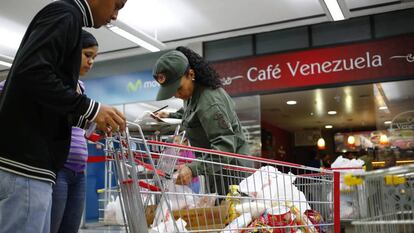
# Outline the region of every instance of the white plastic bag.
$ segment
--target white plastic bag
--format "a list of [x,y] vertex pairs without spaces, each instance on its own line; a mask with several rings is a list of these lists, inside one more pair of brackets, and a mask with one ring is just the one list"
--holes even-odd
[[276,173],[280,173],[275,167],[271,166],[266,166],[262,167],[257,171],[253,174],[245,179],[242,180],[239,185],[239,191],[248,195],[252,197],[256,197],[258,192],[262,190],[264,186],[268,185],[270,183],[271,179],[276,178]]
[[[364,172],[363,167],[365,161],[358,159],[353,159],[351,160],[340,156],[332,163],[331,167],[335,172],[335,168],[340,174],[340,190],[342,191],[340,195],[340,219],[353,219],[356,215],[358,213],[352,197],[353,193],[350,192],[354,189],[344,183],[344,175],[349,174],[359,174]],[[330,196],[331,192],[327,194]],[[336,169],[340,167],[342,169]]]
[[115,201],[113,200],[111,200],[106,206],[104,210],[104,222],[107,223],[115,223],[116,221],[116,212]]
[[251,214],[249,213],[244,213],[235,219],[220,232],[223,233],[236,233],[240,232],[239,228],[243,228],[248,226],[252,221],[253,219]]
[[172,218],[169,218],[166,222],[160,223],[160,224],[156,226],[151,228],[149,231],[151,233],[173,233],[180,232],[180,233],[184,232],[184,233],[189,231],[185,228],[187,224],[183,219],[179,218],[176,222],[177,228],[178,226],[178,230],[177,232],[174,226],[174,221]]
[[122,225],[123,223],[124,225],[124,218],[123,218],[121,206],[119,197],[118,195],[114,201],[112,197],[112,199],[107,205],[105,208],[104,213],[104,222],[114,224],[114,223]]
[[266,208],[265,204],[263,202],[253,201],[251,202],[245,202],[241,204],[236,205],[235,209],[236,209],[237,212],[241,214],[248,213],[250,214],[252,218],[257,218],[265,212]]
[[257,205],[261,207],[258,210],[255,205],[251,213],[259,212],[263,210],[263,208],[271,208],[275,206],[285,205],[287,204],[296,206],[302,213],[308,209],[310,209],[310,207],[303,192],[302,192],[293,184],[296,180],[296,176],[289,172],[288,174],[280,172],[274,166],[265,166],[262,167],[252,175],[241,181],[239,185],[239,190],[244,193],[248,194],[250,196],[257,198]]
[[158,205],[155,212],[155,217],[152,226],[155,227],[167,224],[167,222],[171,220],[171,214],[169,210],[169,206],[171,209],[171,211],[184,209],[195,208],[198,198],[194,196],[192,191],[190,187],[181,185],[177,185],[172,182],[170,182],[167,187],[167,192],[171,192],[173,194],[165,194]]
[[173,210],[177,210],[195,208],[198,201],[198,197],[194,195],[194,194],[190,187],[185,185],[177,185],[173,183],[170,183],[167,188],[168,192],[171,192],[175,194],[168,194],[167,196],[171,203],[171,209]]
[[340,172],[340,190],[343,191],[351,191],[351,187],[350,187],[345,184],[344,185],[343,176],[346,174],[352,174],[364,172],[363,169],[364,161],[359,159],[355,159],[349,160],[351,159],[343,158],[342,156],[338,156],[338,158],[332,163],[331,167],[334,172],[336,168],[342,168],[336,170]]

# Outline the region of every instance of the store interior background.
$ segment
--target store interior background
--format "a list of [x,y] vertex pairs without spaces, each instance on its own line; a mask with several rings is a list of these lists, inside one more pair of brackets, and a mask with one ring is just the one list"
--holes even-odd
[[[151,70],[157,58],[168,50],[180,45],[186,45],[198,52],[213,63],[234,59],[305,50],[414,34],[414,1],[346,1],[352,13],[352,19],[336,22],[329,22],[318,1],[293,1],[277,8],[294,9],[280,14],[274,14],[269,4],[279,4],[267,2],[253,9],[248,1],[242,1],[236,11],[226,11],[227,17],[237,19],[231,22],[219,18],[215,24],[218,28],[201,27],[182,28],[184,24],[165,33],[159,28],[159,39],[168,43],[167,49],[156,53],[149,53],[131,42],[115,37],[107,29],[91,30],[97,37],[100,44],[100,52],[94,68],[84,80],[99,80],[104,77],[111,77],[116,79],[118,75]],[[309,87],[296,90],[277,91],[269,93],[249,94],[234,97],[240,119],[246,131],[252,150],[252,155],[302,164],[307,164],[317,150],[316,142],[321,135],[327,144],[323,153],[335,156],[342,153],[336,151],[334,138],[336,133],[350,133],[368,131],[386,130],[390,126],[383,122],[390,120],[399,113],[414,110],[414,77],[404,77],[399,80],[373,80],[360,83],[341,83],[320,88]],[[168,111],[174,111],[183,104],[179,99],[162,102],[146,101],[127,102],[114,104],[132,121],[140,118],[144,111],[153,111],[168,103]],[[88,168],[88,219],[97,218],[97,189],[102,188],[103,180],[103,163],[89,163]],[[1,2],[0,21],[13,15],[21,15],[16,22],[23,24],[29,20],[36,10],[51,1],[43,0],[22,12],[15,9],[22,9],[12,5],[19,1]],[[413,143],[404,153],[404,160],[413,160]],[[239,17],[248,14],[253,10],[263,15],[272,15],[272,17]],[[0,81],[7,77],[7,67],[0,66]],[[228,9],[228,3],[221,2],[207,5]],[[217,12],[216,15],[223,11],[204,5],[200,9]],[[298,10],[290,4],[306,4],[311,6]],[[92,148],[91,155],[98,156],[103,154],[102,150]],[[1,52],[12,56],[14,49],[2,48]],[[286,105],[287,100],[297,100],[297,105]],[[203,17],[195,12],[193,18],[203,21]],[[153,28],[144,28],[149,34],[153,34]],[[329,115],[327,111],[336,111],[336,115]],[[386,103],[387,110],[378,109]],[[332,125],[332,129],[326,129],[325,125]],[[149,10],[151,14],[161,15]],[[382,162],[386,157],[380,157]],[[129,0],[128,5],[134,1]],[[142,19],[135,22],[146,21]]]

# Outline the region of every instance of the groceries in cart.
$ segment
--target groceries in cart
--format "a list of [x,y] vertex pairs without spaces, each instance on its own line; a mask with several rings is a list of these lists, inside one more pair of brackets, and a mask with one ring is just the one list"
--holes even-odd
[[[220,231],[224,233],[239,232],[271,232],[275,233],[290,232],[326,232],[323,219],[319,212],[311,209],[304,194],[294,184],[296,176],[291,173],[286,174],[279,171],[274,166],[266,166],[261,168],[251,175],[241,181],[239,185],[230,185],[229,192],[224,200],[216,206],[214,204],[214,198],[210,201],[210,206],[200,206],[198,203],[199,198],[193,193],[189,187],[178,185],[173,185],[166,190],[175,193],[179,193],[183,195],[166,195],[164,200],[158,205],[154,220],[151,226],[154,232],[162,226],[167,225],[169,229],[172,227],[172,216],[179,218],[181,223],[183,223],[190,228],[207,216],[201,216],[197,219],[189,219],[186,211],[200,210],[202,212],[202,208],[220,208],[224,205],[227,211],[216,222],[224,228]],[[169,202],[171,210],[176,213],[171,214],[167,207],[167,202]],[[209,197],[215,197],[220,198],[215,193]],[[209,212],[209,209],[204,209],[204,212]],[[161,210],[165,211],[160,215]],[[189,225],[186,221],[190,221]]]
[[[228,153],[174,143],[148,140],[143,136],[139,138],[129,137],[128,131],[123,135],[117,135],[106,139],[106,151],[115,161],[116,173],[120,189],[120,201],[128,231],[133,233],[144,232],[260,232],[284,233],[291,232],[333,232],[334,222],[332,211],[334,204],[333,191],[334,181],[332,172],[295,164],[285,163],[249,156]],[[197,163],[196,170],[191,170],[200,187],[196,190],[189,185],[177,185],[177,174],[183,166],[189,167]],[[241,164],[255,164],[259,167],[246,167]],[[333,196],[327,197],[329,191]],[[186,154],[182,151],[192,152]],[[133,142],[136,146],[132,147]]]
[[250,176],[240,182],[238,190],[242,193],[247,194],[248,198],[241,199],[240,204],[236,204],[236,212],[240,215],[228,224],[222,233],[239,232],[239,229],[248,228],[240,232],[271,232],[275,233],[288,232],[325,232],[324,228],[320,228],[318,224],[323,223],[321,216],[317,211],[312,210],[306,199],[305,195],[294,184],[297,177],[291,173],[286,174],[279,171],[274,166],[266,166],[261,168]]

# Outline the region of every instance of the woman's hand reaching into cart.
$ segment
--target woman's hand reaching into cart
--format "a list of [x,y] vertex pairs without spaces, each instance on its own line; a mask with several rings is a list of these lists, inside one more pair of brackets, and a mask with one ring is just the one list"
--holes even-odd
[[189,185],[191,182],[193,177],[192,176],[192,172],[190,168],[184,165],[180,167],[178,171],[178,175],[176,180],[176,184],[181,185]]

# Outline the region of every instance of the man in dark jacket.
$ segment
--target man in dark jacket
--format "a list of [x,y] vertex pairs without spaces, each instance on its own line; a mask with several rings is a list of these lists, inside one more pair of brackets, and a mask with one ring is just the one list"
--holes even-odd
[[125,117],[114,108],[99,103],[76,91],[79,73],[81,53],[81,30],[83,26],[98,28],[116,19],[118,12],[125,4],[127,0],[61,0],[52,2],[41,10],[32,20],[22,40],[9,73],[3,90],[0,96],[0,203],[0,232],[49,232],[52,185],[56,177],[56,172],[62,168],[68,154],[72,126],[84,127],[90,122],[95,122],[101,131],[125,129]]

